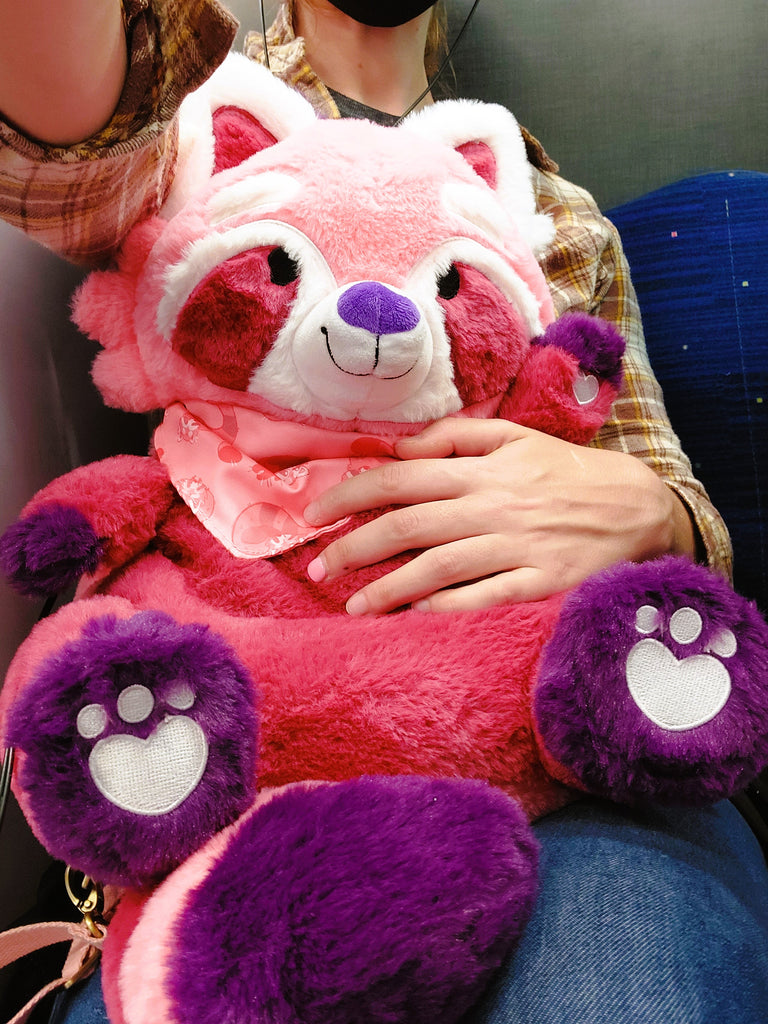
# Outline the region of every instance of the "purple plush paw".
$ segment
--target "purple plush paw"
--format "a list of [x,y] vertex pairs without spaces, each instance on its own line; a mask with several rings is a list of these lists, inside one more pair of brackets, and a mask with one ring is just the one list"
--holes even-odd
[[177,1024],[219,1024],[222,1020],[308,1024],[426,1024],[452,1024],[472,1005],[515,943],[530,912],[535,892],[536,846],[519,806],[499,791],[474,781],[369,776],[343,783],[290,786],[234,826],[225,849],[218,845],[209,873],[201,885],[198,872],[172,932],[190,940],[177,946],[177,960],[167,963],[167,991]]
[[[622,358],[625,348],[625,340],[614,326],[603,319],[583,313],[567,313],[547,327],[544,335],[536,341],[540,344],[556,346],[573,355],[578,361],[585,380],[595,379],[606,380],[619,390],[622,379]],[[583,389],[588,385],[582,384]]]
[[48,596],[64,591],[84,574],[93,572],[99,564],[103,546],[85,517],[77,508],[55,503],[41,508],[10,526],[0,540],[0,565],[4,574],[18,591],[28,596]]
[[724,580],[684,559],[667,558],[641,565],[621,564],[588,580],[566,599],[556,631],[544,652],[535,701],[535,715],[544,746],[555,761],[572,771],[587,789],[623,800],[650,798],[683,803],[701,803],[727,797],[742,788],[768,764],[768,627],[754,606],[736,594]]
[[16,781],[48,851],[100,881],[141,886],[163,876],[248,806],[254,797],[257,726],[251,680],[225,643],[204,626],[180,625],[162,613],[143,612],[124,620],[109,615],[90,622],[79,638],[48,659],[11,707],[7,740],[22,752]]

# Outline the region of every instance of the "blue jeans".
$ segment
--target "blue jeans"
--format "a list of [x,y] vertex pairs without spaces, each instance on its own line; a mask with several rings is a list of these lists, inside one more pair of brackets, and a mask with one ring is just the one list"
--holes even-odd
[[764,1024],[768,1018],[768,872],[759,846],[736,809],[729,803],[698,811],[660,810],[631,812],[595,801],[588,801],[542,820],[536,827],[542,850],[540,894],[535,911],[514,957],[480,1007],[466,1018],[466,1024],[704,1024],[720,1021],[736,1024]]
[[[631,811],[595,800],[586,800],[540,821],[535,827],[542,849],[540,894],[532,920],[515,955],[479,1007],[465,1018],[464,1024],[706,1024],[720,1020],[733,1024],[765,1024],[768,1004],[768,871],[758,844],[736,809],[726,802],[710,809]],[[98,973],[77,991],[60,1000],[50,1024],[105,1024]]]

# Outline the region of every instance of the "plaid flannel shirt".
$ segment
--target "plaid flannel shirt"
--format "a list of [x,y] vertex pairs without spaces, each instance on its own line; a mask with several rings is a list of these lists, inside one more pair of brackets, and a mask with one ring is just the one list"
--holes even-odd
[[[213,0],[123,0],[130,52],[129,71],[119,106],[108,125],[94,137],[72,147],[43,146],[0,121],[0,215],[58,253],[74,261],[94,264],[108,258],[131,227],[163,204],[174,170],[177,133],[175,115],[181,98],[207,78],[226,55],[238,26],[230,14]],[[536,139],[523,129],[539,210],[553,217],[557,233],[542,261],[558,314],[568,310],[586,310],[614,322],[627,341],[624,387],[594,444],[632,454],[649,464],[681,498],[693,515],[708,562],[723,573],[731,572],[731,543],[725,526],[693,472],[666,415],[661,392],[649,365],[637,302],[618,235],[588,193],[563,179]],[[333,98],[305,60],[304,41],[293,34],[290,0],[286,1],[268,32],[271,71],[302,93],[323,116],[339,116]],[[245,53],[254,60],[263,58],[261,33],[252,32],[246,37]]]

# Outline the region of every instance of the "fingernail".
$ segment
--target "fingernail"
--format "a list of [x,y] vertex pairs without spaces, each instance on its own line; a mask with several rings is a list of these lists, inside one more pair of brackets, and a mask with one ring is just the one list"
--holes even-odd
[[307,565],[307,574],[312,581],[317,583],[321,582],[326,578],[327,570],[322,557],[318,557]]
[[312,502],[304,509],[303,514],[305,521],[311,525],[316,525],[318,521],[318,515],[319,509],[316,502]]
[[360,593],[356,593],[347,601],[346,606],[347,613],[352,616],[364,614],[368,609],[368,602],[366,596]]
[[415,602],[411,605],[412,609],[419,612],[425,612],[429,611],[430,607],[428,599],[422,599]]

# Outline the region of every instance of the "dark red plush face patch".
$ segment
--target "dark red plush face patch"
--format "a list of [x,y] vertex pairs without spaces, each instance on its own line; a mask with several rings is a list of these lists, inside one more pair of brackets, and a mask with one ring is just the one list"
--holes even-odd
[[466,264],[454,263],[438,284],[438,300],[445,311],[445,326],[451,345],[455,384],[465,405],[475,403],[504,391],[516,376],[529,342],[529,332],[520,313],[482,272]]
[[198,284],[180,313],[171,341],[173,349],[216,385],[235,390],[246,391],[252,374],[262,361],[287,318],[295,298],[298,285],[298,267],[282,247],[264,246],[233,256],[217,267]]

